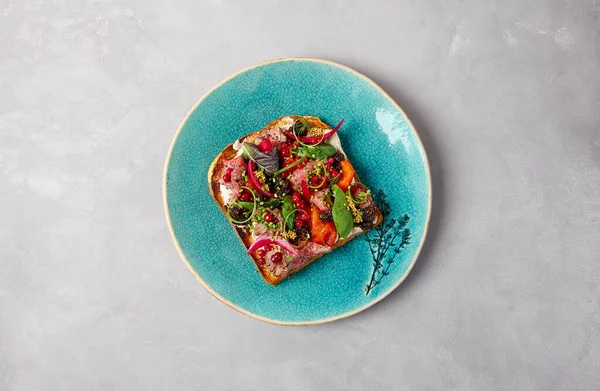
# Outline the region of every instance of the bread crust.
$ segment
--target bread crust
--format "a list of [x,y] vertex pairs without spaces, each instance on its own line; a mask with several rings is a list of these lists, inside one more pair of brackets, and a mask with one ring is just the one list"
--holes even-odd
[[[210,195],[215,201],[223,213],[227,216],[227,210],[220,191],[220,180],[224,166],[224,161],[232,159],[236,156],[237,152],[233,147],[233,143],[231,143],[216,157],[210,166],[208,172],[208,179]],[[266,265],[260,265],[254,254],[249,254],[257,269],[268,284],[275,286],[285,279],[303,269],[310,264],[324,255],[345,244],[356,237],[369,231],[361,231],[336,242],[332,248],[328,252],[315,256],[295,270],[283,276],[277,276],[270,271]],[[251,234],[247,229],[234,225],[228,218],[227,220],[234,229],[241,243],[248,249],[253,242]],[[291,115],[276,119],[263,128],[255,131],[245,136],[239,138],[244,139],[249,138],[248,142],[261,131],[275,127],[282,118],[290,117],[296,120],[301,116]],[[303,116],[303,118],[309,121],[313,126],[331,130],[331,127],[322,122],[319,118],[310,116]],[[373,227],[379,225],[383,220],[383,215],[376,205],[376,222]],[[358,175],[355,174],[356,181],[359,181]]]

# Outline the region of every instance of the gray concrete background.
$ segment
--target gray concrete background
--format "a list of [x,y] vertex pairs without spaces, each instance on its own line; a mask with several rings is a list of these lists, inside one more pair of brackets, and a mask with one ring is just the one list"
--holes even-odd
[[[596,1],[317,1],[84,1],[0,0],[0,390],[335,390],[358,389],[405,390],[599,390],[600,381],[600,2]],[[219,303],[198,284],[179,259],[166,228],[161,197],[161,178],[166,152],[177,127],[191,106],[212,86],[235,71],[265,60],[291,56],[319,57],[343,63],[374,78],[404,107],[420,132],[430,157],[434,181],[434,206],[429,239],[413,272],[402,286],[380,304],[352,318],[322,326],[295,328],[278,327],[252,320]]]

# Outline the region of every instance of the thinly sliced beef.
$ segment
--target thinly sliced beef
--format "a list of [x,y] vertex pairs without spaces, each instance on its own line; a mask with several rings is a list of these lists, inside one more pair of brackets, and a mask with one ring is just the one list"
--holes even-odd
[[286,141],[286,135],[279,128],[275,127],[274,128],[266,130],[264,130],[259,133],[260,137],[267,138],[274,144],[278,145],[281,143]]
[[314,257],[328,252],[331,248],[326,246],[320,245],[312,241],[307,243],[299,249],[299,254],[295,258],[289,265],[290,270],[294,270],[305,264],[307,262]]
[[321,190],[315,193],[314,193],[312,197],[311,198],[311,202],[317,206],[321,212],[324,212],[330,209],[330,206],[327,205],[326,198],[326,192],[325,190]]
[[270,129],[265,129],[251,135],[245,138],[244,141],[245,142],[257,145],[259,145],[265,138],[270,140],[273,145],[278,147],[279,145],[287,140],[286,135],[282,132],[280,128],[275,127]]
[[[368,193],[366,200],[362,203],[357,206],[361,209],[365,209],[370,207],[374,204],[372,199],[372,195]],[[353,197],[357,197],[357,194],[364,191],[365,190],[361,187],[357,186],[352,186],[351,191],[351,193]]]
[[[275,275],[279,277],[287,274],[289,266],[283,261],[278,263],[273,263],[271,259],[274,253],[281,251],[278,249],[272,249],[266,253],[265,257],[267,264],[268,269]],[[281,250],[284,256],[288,254],[285,250]]]
[[[242,175],[245,172],[246,168],[245,162],[241,156],[239,156],[233,159],[224,161],[224,167],[220,181],[227,189],[231,191],[231,199],[236,199],[239,195],[242,186],[244,182]],[[224,178],[226,174],[231,169],[230,178],[227,182]]]
[[307,163],[305,167],[299,166],[293,172],[290,178],[290,182],[294,190],[300,192],[302,191],[301,184],[302,180],[307,180],[307,172],[309,172],[318,164],[316,161],[312,161]]
[[267,227],[263,224],[259,223],[255,223],[252,233],[253,238],[255,239],[260,236],[264,234],[268,231]]

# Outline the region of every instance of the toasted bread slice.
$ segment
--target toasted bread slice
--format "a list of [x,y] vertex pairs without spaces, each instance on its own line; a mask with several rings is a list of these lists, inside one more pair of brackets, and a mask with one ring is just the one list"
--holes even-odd
[[[224,162],[235,158],[239,152],[234,149],[233,143],[226,146],[224,150],[214,159],[208,171],[209,192],[223,213],[227,216],[227,206],[221,192],[221,185],[220,181],[225,166]],[[260,264],[255,253],[249,254],[259,272],[267,283],[271,285],[276,285],[292,274],[296,273],[327,253],[338,247],[342,246],[354,238],[368,231],[360,230],[354,230],[348,237],[339,239],[328,251],[317,255],[305,262],[295,269],[284,275],[278,276],[269,270],[266,264]],[[295,121],[301,116],[287,116],[276,119],[263,128],[245,136],[239,139],[251,143],[255,143],[261,132],[272,130],[279,126],[280,122],[284,119],[290,118]],[[243,245],[248,249],[252,244],[254,240],[248,228],[235,225],[228,219],[238,236]],[[303,116],[304,120],[308,121],[312,126],[327,130],[332,128],[321,121],[319,118],[311,116]],[[376,216],[372,227],[379,225],[383,220],[383,216],[375,204],[376,212]],[[334,135],[338,148],[340,151],[339,139]],[[354,179],[359,182],[360,181],[356,173]]]

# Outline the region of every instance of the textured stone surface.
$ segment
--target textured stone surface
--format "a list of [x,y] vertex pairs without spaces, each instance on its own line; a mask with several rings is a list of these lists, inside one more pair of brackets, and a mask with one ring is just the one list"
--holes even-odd
[[[82,2],[0,0],[0,390],[161,390],[168,389],[279,390],[336,389],[595,390],[600,387],[600,5],[597,1],[420,1],[416,2],[296,1],[237,2],[225,1],[100,1]],[[180,261],[167,231],[162,207],[161,184],[164,159],[175,130],[193,103],[219,80],[242,68],[267,59],[292,56],[323,57],[356,68],[380,83],[403,106],[421,134],[431,159],[434,182],[434,209],[429,239],[414,271],[398,290],[377,306],[354,317],[321,327],[283,328],[252,320],[215,301],[195,280]]]

